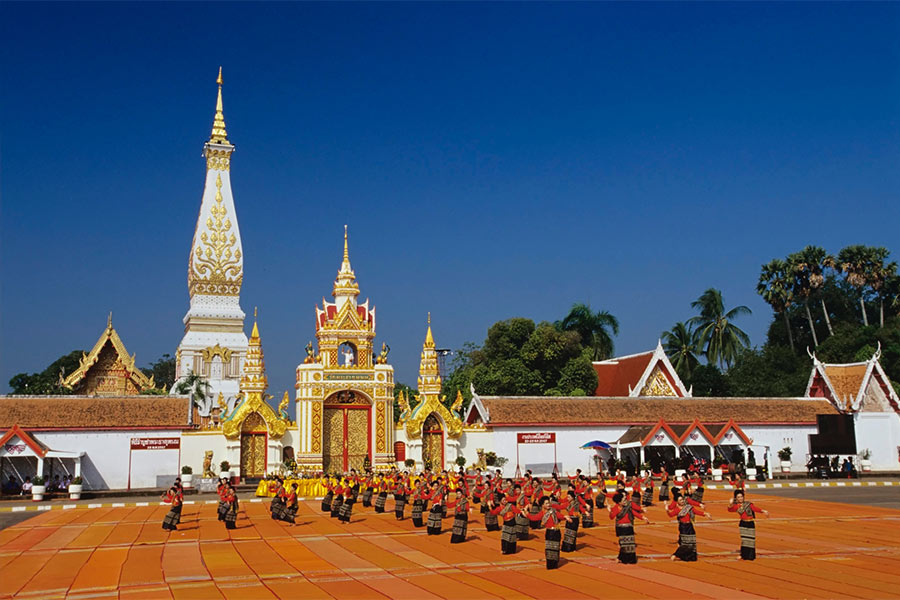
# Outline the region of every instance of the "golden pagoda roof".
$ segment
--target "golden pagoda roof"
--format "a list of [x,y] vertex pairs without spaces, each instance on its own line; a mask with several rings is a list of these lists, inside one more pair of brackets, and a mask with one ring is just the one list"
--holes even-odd
[[348,235],[347,224],[344,227],[344,242],[342,262],[335,281],[333,291],[333,295],[336,299],[339,296],[351,296],[355,297],[359,295],[359,287],[350,263],[348,245]]
[[[454,404],[455,410],[448,409],[441,394],[441,381],[429,313],[428,318],[428,326],[423,347],[418,384],[419,393],[417,397],[418,403],[412,411],[405,410],[401,417],[405,421],[406,431],[409,438],[417,438],[421,436],[423,424],[429,415],[433,413],[437,415],[444,425],[445,430],[450,438],[457,438],[461,435],[463,427],[461,416],[457,411],[461,406],[461,396]],[[403,416],[408,413],[408,418]]]
[[222,73],[222,68],[220,65],[217,79],[218,89],[218,93],[214,121],[211,132],[210,143],[230,145],[227,136],[223,110],[222,89],[223,80]]
[[148,378],[135,364],[136,360],[135,355],[129,355],[120,337],[112,324],[112,313],[108,317],[107,326],[89,353],[83,353],[78,368],[62,380],[65,387],[73,387],[83,380],[89,371],[98,361],[101,351],[108,342],[112,346],[126,370],[126,374],[140,390],[154,388],[155,384],[152,376]]

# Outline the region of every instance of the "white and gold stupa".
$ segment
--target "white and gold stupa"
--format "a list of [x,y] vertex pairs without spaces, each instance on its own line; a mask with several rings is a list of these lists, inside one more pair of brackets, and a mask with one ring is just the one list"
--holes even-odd
[[[243,274],[243,251],[230,181],[230,160],[235,147],[228,139],[224,120],[222,94],[222,73],[220,67],[218,79],[218,94],[214,120],[210,137],[204,146],[203,154],[206,160],[206,179],[188,264],[188,280],[190,307],[184,319],[185,334],[176,352],[176,383],[192,373],[200,375],[208,381],[207,400],[223,397],[230,412],[234,407],[239,390],[243,361],[247,353],[248,340],[244,330],[245,315],[240,306],[240,296]],[[205,406],[200,406],[201,416],[207,416],[212,404],[209,400]]]

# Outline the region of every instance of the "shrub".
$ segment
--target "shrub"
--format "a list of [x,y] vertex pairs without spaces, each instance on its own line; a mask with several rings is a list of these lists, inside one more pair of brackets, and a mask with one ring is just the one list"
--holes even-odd
[[457,466],[461,467],[465,467],[467,461],[466,460],[464,456],[460,456],[456,458],[455,462]]
[[404,462],[405,466],[408,468],[413,468],[415,465],[415,460],[411,458],[407,458]]
[[187,465],[183,465],[181,471],[182,475],[189,475],[193,473],[192,469],[193,468]]
[[71,484],[78,485],[82,485],[83,481],[82,477],[80,476],[75,476],[71,482]]
[[784,447],[777,453],[781,461],[791,461],[792,451],[790,447]]
[[220,464],[220,469],[222,472],[227,471],[230,469],[230,465],[229,461],[225,460],[222,460]]
[[35,486],[41,486],[45,484],[45,478],[42,476],[38,475],[33,478],[32,483]]

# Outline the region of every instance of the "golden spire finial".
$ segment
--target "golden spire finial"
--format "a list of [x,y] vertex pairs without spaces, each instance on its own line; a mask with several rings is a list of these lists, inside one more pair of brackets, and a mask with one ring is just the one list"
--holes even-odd
[[108,315],[108,321],[107,326],[110,330],[112,327],[112,311],[110,311]]
[[430,312],[428,312],[427,321],[427,330],[425,342],[425,348],[434,348],[435,345],[431,328],[431,319]]
[[257,313],[258,315],[257,307],[254,307],[254,323],[251,334],[250,343],[254,343],[259,344],[259,334],[257,322]]
[[212,143],[229,144],[227,137],[223,111],[222,90],[223,79],[222,74],[222,67],[220,66],[217,79],[218,89],[218,93],[216,107],[216,111],[213,124],[210,141]]
[[350,263],[349,262],[348,239],[348,227],[345,223],[344,228],[344,242],[343,261]]
[[348,228],[346,224],[344,227],[344,244],[342,261],[333,290],[335,297],[339,295],[344,296],[357,296],[359,293],[358,285],[355,280],[355,275],[352,269],[349,258],[348,237]]

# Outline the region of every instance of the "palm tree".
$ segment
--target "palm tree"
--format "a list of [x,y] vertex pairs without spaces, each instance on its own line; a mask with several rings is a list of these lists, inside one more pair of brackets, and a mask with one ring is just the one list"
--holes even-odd
[[210,391],[211,387],[207,380],[200,375],[191,370],[187,376],[183,378],[176,384],[175,389],[178,394],[190,394],[194,402],[198,407],[202,416],[208,416],[211,402]]
[[691,303],[692,308],[700,310],[699,315],[689,319],[688,324],[694,327],[697,337],[697,346],[699,350],[703,351],[709,363],[730,366],[744,348],[748,347],[750,343],[749,337],[746,333],[731,322],[739,316],[752,314],[748,307],[741,305],[726,312],[721,292],[711,287],[703,293],[697,301]]
[[793,302],[793,294],[791,290],[791,276],[789,267],[786,261],[778,259],[774,259],[768,263],[763,265],[757,287],[757,291],[772,308],[775,313],[783,316],[789,339],[790,346],[793,353],[795,350],[793,337],[787,310]]
[[582,345],[591,348],[593,360],[603,360],[613,355],[614,347],[612,336],[619,334],[619,321],[607,311],[598,311],[594,313],[589,305],[577,303],[572,306],[567,316],[562,320],[555,323],[556,328],[561,331],[577,331],[581,337]]
[[874,247],[869,249],[872,263],[869,284],[878,297],[879,301],[879,324],[880,328],[884,328],[884,307],[885,299],[889,294],[890,285],[885,285],[890,283],[892,279],[896,277],[897,269],[897,263],[893,261],[889,263],[885,262],[890,255],[890,251],[883,247]]
[[677,322],[672,329],[663,333],[662,338],[664,345],[664,349],[679,376],[684,380],[689,380],[693,371],[699,364],[699,360],[697,356],[697,334],[690,326],[682,322]]
[[[809,302],[815,291],[823,287],[826,279],[826,271],[836,266],[835,258],[828,254],[823,248],[809,245],[799,252],[789,255],[787,261],[794,273],[794,283],[793,292],[804,299],[804,304],[811,330],[815,346],[819,346],[809,306]],[[829,331],[829,335],[833,335],[830,319],[823,297],[820,299],[826,324]]]
[[840,251],[837,258],[841,269],[846,275],[846,281],[860,292],[860,303],[864,326],[869,326],[865,305],[865,292],[872,278],[872,254],[871,249],[863,245],[853,245],[844,248]]

